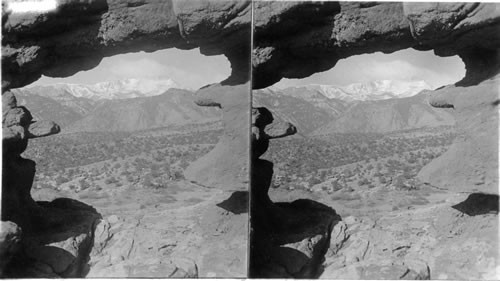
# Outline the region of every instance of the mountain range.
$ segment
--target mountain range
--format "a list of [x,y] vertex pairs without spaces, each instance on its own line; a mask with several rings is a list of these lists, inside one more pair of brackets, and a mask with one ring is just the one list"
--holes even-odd
[[[293,123],[298,129],[299,135],[310,135],[359,132],[369,132],[384,133],[393,131],[455,124],[451,110],[432,108],[427,102],[429,85],[423,81],[411,82],[383,80],[366,83],[359,83],[341,87],[326,85],[310,85],[280,89],[273,87],[253,91],[253,107],[265,106],[273,112],[275,119]],[[92,131],[130,131],[150,129],[173,125],[200,124],[221,120],[221,114],[218,109],[198,106],[194,103],[196,96],[192,91],[172,88],[175,83],[171,80],[148,80],[128,79],[126,80],[99,83],[94,85],[60,84],[27,87],[13,90],[18,99],[18,103],[29,108],[36,120],[54,120],[63,128],[63,132]]]
[[42,120],[53,120],[62,127],[62,132],[91,131],[135,131],[163,127],[173,125],[196,124],[206,123],[221,120],[221,112],[215,108],[197,106],[194,102],[196,98],[193,92],[186,90],[172,88],[173,82],[169,80],[160,81],[128,79],[124,81],[105,82],[93,85],[61,84],[56,84],[44,86],[34,86],[13,90],[20,105],[25,105],[32,113],[35,119]]
[[388,133],[394,131],[406,130],[442,126],[453,126],[455,123],[455,119],[451,110],[431,107],[428,102],[430,92],[422,92],[414,96],[381,100],[360,102],[352,105],[339,118],[335,119],[311,133],[311,135],[326,135],[336,133]]
[[380,100],[394,98],[401,98],[413,96],[424,90],[428,90],[432,87],[424,81],[410,81],[388,80],[381,80],[379,81],[373,81],[365,83],[355,83],[344,86],[326,85],[314,84],[295,87],[290,87],[282,89],[283,92],[296,97],[300,95],[301,92],[316,92],[330,99],[338,99],[350,102],[357,101]]
[[67,94],[77,98],[86,98],[94,101],[108,99],[122,99],[153,96],[159,95],[172,88],[179,88],[176,82],[170,79],[139,79],[129,78],[131,79],[126,79],[102,82],[91,85],[81,84],[60,83],[48,85],[42,85],[30,86],[23,88],[23,92],[36,94],[45,97],[56,97]]
[[384,80],[367,83],[357,83],[342,87],[327,85],[310,85],[280,89],[274,87],[253,91],[254,106],[266,106],[274,113],[276,119],[293,123],[298,129],[299,134],[306,135],[313,135],[343,133],[387,133],[387,132],[445,125],[454,125],[454,118],[451,110],[440,109],[431,107],[428,103],[429,91],[430,86],[423,81],[415,81],[409,82]]
[[299,134],[306,135],[335,119],[340,117],[349,107],[349,103],[339,99],[330,99],[318,92],[304,89],[292,88],[285,90],[272,89],[268,88],[266,89],[253,91],[253,106],[256,107],[262,106],[268,108],[273,114],[274,119],[284,121],[290,122],[296,126]]

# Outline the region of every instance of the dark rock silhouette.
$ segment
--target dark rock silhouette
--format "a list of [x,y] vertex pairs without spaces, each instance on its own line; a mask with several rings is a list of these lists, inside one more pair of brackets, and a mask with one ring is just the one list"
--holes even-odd
[[35,162],[23,158],[19,155],[26,149],[29,138],[44,136],[57,133],[59,132],[59,128],[56,124],[43,122],[33,122],[33,118],[31,114],[25,107],[17,106],[17,102],[14,95],[10,92],[7,92],[2,95],[3,119],[2,125],[3,133],[3,169],[2,186],[3,190],[2,203],[2,220],[7,221],[13,221],[25,231],[29,231],[33,224],[33,222],[40,223],[39,219],[32,216],[39,215],[42,211],[40,207],[35,203],[30,194],[31,187],[35,173]]
[[252,163],[251,172],[251,239],[249,276],[253,278],[315,278],[321,273],[321,264],[324,256],[329,247],[331,231],[340,218],[332,208],[311,200],[299,200],[289,203],[275,203],[270,200],[268,193],[273,173],[273,164],[269,161],[258,158],[267,151],[270,139],[285,137],[297,133],[296,128],[290,123],[273,126],[273,131],[266,131],[266,127],[273,122],[273,115],[268,109],[261,107],[252,109]]
[[237,214],[248,213],[249,201],[249,193],[246,191],[237,191],[233,193],[232,193],[230,197],[223,201],[217,204],[216,205],[222,208],[235,214]]
[[499,196],[497,195],[477,193],[473,193],[468,196],[466,200],[457,204],[451,207],[462,212],[470,216],[482,215],[487,214],[498,214],[499,210]]
[[[24,277],[81,277],[85,276],[87,261],[93,242],[93,232],[96,223],[101,217],[94,208],[74,200],[63,198],[57,199],[51,202],[35,202],[30,193],[36,169],[36,163],[19,155],[26,149],[29,138],[42,137],[58,133],[60,129],[58,125],[49,121],[32,121],[32,115],[26,108],[17,106],[15,97],[11,92],[6,92],[2,95],[3,103],[3,145],[2,208],[1,217],[2,221],[2,225],[11,223],[21,228],[17,231],[15,227],[2,227],[0,245],[2,260],[0,270],[2,276],[13,278]],[[13,243],[12,236],[17,237]],[[22,230],[23,235],[18,234]]]
[[1,221],[0,224],[0,277],[5,275],[6,266],[8,265],[12,258],[19,250],[22,233],[21,229],[14,223],[10,221]]

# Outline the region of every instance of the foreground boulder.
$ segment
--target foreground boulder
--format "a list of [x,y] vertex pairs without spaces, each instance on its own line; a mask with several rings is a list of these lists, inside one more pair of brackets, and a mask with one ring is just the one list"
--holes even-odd
[[19,249],[12,257],[10,261],[5,267],[3,276],[11,278],[53,278],[62,277],[71,278],[84,277],[88,271],[88,261],[90,252],[93,246],[93,236],[95,225],[100,219],[100,215],[91,207],[75,200],[61,198],[50,202],[39,202],[43,214],[50,217],[39,217],[39,218],[53,223],[49,229],[37,229],[33,227],[24,233],[21,240]]
[[319,278],[327,279],[387,279],[396,280],[451,279],[455,280],[474,279],[489,280],[498,279],[498,196],[473,194],[469,196],[446,191],[447,201],[382,214],[375,219],[348,216],[333,229],[331,244],[323,264],[324,270]]
[[[122,192],[116,192],[112,198],[94,195],[92,201],[106,217],[97,224],[94,234],[94,244],[89,261],[90,269],[86,277],[106,278],[110,277],[183,278],[211,277],[226,278],[246,277],[248,233],[248,193],[224,191],[215,189],[207,189],[184,181],[176,190],[172,185],[169,189],[170,194],[163,191],[146,190],[140,187],[131,187]],[[137,198],[136,202],[119,205],[115,202],[123,202],[127,196]],[[177,198],[175,202],[164,200],[173,197]]]

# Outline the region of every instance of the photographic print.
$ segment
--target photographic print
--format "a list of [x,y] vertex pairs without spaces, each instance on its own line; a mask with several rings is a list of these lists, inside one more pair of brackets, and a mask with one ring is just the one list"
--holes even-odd
[[254,1],[252,72],[253,97],[252,126],[252,187],[250,276],[260,278],[385,279],[498,279],[498,130],[499,6],[495,3],[326,2]]
[[499,279],[498,174],[500,7],[499,3],[429,2],[173,0],[158,1],[148,0],[10,0],[2,2],[2,189],[0,233],[0,278],[235,278],[378,279]]
[[251,2],[241,1],[30,1],[56,5],[50,10],[22,10],[23,1],[3,1],[2,71],[3,103],[3,146],[1,275],[8,278],[105,277],[145,277],[152,278],[247,277],[249,140]]

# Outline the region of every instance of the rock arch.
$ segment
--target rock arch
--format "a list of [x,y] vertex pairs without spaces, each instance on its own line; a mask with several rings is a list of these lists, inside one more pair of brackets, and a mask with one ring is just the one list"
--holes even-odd
[[11,13],[4,4],[2,14],[3,18],[2,59],[2,89],[22,87],[40,78],[42,74],[51,77],[66,77],[82,70],[87,70],[97,66],[103,57],[124,53],[142,51],[150,52],[168,48],[191,49],[200,47],[201,53],[205,55],[226,55],[230,60],[233,71],[227,82],[245,82],[248,70],[248,54],[250,50],[250,1],[191,1],[171,0],[159,2],[151,0],[141,1],[90,0],[86,1],[62,1],[56,10],[45,14],[29,13]]

